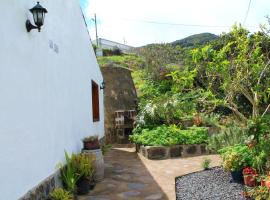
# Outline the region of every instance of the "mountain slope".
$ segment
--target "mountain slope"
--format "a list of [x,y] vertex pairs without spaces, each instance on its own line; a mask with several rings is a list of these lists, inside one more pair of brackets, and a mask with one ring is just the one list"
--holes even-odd
[[210,33],[202,33],[198,34],[192,35],[180,40],[177,40],[171,43],[173,45],[180,45],[182,47],[191,47],[203,45],[211,41],[215,40],[219,38],[217,35]]

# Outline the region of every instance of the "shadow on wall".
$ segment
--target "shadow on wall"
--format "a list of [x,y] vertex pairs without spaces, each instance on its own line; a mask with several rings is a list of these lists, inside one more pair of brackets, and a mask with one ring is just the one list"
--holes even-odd
[[117,200],[121,199],[144,200],[149,200],[153,199],[160,200],[169,200],[165,193],[162,190],[143,163],[141,161],[136,152],[135,153],[133,148],[126,149],[126,148],[121,149],[115,148],[110,150],[106,156],[105,154],[105,178],[102,182],[98,183],[93,191],[88,195],[89,199],[106,199]]

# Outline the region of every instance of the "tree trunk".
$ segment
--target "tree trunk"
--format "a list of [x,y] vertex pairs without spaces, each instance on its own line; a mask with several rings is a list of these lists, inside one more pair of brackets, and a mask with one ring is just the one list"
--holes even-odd
[[252,104],[253,108],[252,114],[252,118],[255,119],[258,117],[259,117],[259,108],[258,104],[259,104],[257,92],[254,92],[254,103]]

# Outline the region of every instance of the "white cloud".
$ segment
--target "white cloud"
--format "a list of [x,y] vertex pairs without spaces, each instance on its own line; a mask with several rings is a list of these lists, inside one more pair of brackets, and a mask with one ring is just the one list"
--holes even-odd
[[[134,1],[126,0],[89,0],[89,5],[85,11],[88,19],[93,18],[95,12],[100,22],[98,26],[99,37],[121,42],[125,39],[131,45],[138,46],[155,42],[168,42],[183,38],[189,35],[204,32],[210,32],[218,34],[224,31],[228,31],[230,28],[218,28],[200,27],[178,26],[144,23],[140,21],[150,21],[165,22],[179,24],[192,24],[207,25],[230,26],[237,22],[241,24],[244,20],[249,0],[206,0],[202,1],[198,0],[139,0]],[[270,13],[270,0],[252,0],[250,11],[246,23],[249,26],[257,26],[261,23],[266,22],[264,16]],[[95,39],[95,32],[93,22],[90,25],[90,33],[92,38]],[[249,30],[255,30],[253,27]]]

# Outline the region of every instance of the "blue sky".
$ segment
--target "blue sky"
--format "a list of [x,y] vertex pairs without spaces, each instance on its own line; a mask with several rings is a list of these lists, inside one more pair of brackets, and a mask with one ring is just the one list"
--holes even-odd
[[209,32],[216,34],[229,31],[231,26],[235,23],[242,23],[252,32],[259,30],[259,24],[267,24],[265,16],[270,14],[270,0],[251,0],[250,8],[247,16],[248,5],[250,0],[165,0],[138,0],[134,1],[128,0],[80,0],[84,12],[88,23],[91,39],[95,40],[95,27],[92,19],[96,12],[98,20],[98,33],[99,37],[134,46],[139,46],[151,43],[170,42],[183,38],[196,33]]

